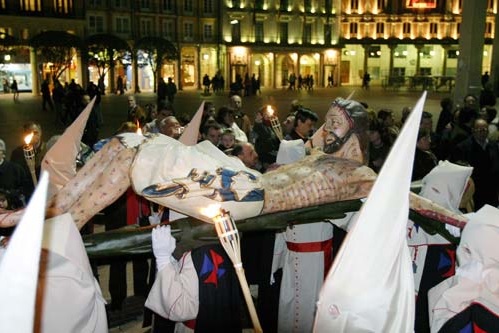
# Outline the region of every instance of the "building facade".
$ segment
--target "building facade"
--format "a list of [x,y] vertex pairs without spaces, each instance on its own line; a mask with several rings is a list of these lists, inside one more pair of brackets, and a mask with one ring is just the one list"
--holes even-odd
[[[170,40],[178,48],[179,56],[163,65],[161,75],[165,79],[171,76],[181,89],[199,89],[205,73],[212,78],[217,73],[224,75],[226,87],[239,76],[258,77],[262,87],[286,87],[291,75],[314,78],[315,85],[360,85],[364,74],[369,73],[373,84],[389,87],[431,85],[436,89],[451,88],[458,66],[459,40],[463,0],[219,0],[11,0],[0,0],[0,31],[26,41],[41,31],[58,30],[74,33],[84,39],[91,35],[104,33],[113,34],[127,41],[133,49],[134,42],[145,36],[158,36]],[[153,74],[149,67],[136,61],[121,61],[117,66],[112,77],[107,77],[107,87],[119,75],[126,76],[129,88],[137,86],[142,90],[152,90]],[[32,86],[36,87],[48,64],[39,64],[35,53],[27,47],[14,53],[0,65],[4,68],[10,64],[25,64],[32,72]],[[485,27],[485,45],[483,49],[483,71],[490,71],[497,5],[497,0],[488,0]],[[90,80],[96,81],[96,69],[83,63],[76,53],[73,69],[66,76],[85,84],[87,72]]]

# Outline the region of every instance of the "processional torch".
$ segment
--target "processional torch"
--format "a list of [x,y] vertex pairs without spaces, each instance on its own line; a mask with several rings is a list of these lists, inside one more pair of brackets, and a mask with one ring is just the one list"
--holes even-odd
[[31,133],[24,138],[25,144],[23,147],[24,155],[27,164],[30,171],[33,183],[36,188],[37,185],[37,181],[35,167],[35,153],[33,145],[31,143],[34,133]]
[[270,105],[267,105],[267,109],[266,112],[269,118],[271,125],[271,126],[279,141],[283,141],[283,133],[281,124],[277,116],[276,116],[274,111]]
[[229,212],[223,209],[218,205],[210,205],[209,207],[202,210],[202,214],[212,218],[220,242],[228,256],[232,262],[234,267],[247,305],[254,329],[255,333],[261,333],[262,330],[253,301],[245,275],[241,259],[240,242],[240,238],[236,224]]

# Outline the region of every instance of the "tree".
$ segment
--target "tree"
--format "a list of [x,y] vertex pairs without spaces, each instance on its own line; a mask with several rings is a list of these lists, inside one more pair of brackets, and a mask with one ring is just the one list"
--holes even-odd
[[11,56],[15,54],[16,52],[16,47],[20,46],[21,42],[16,38],[10,35],[3,32],[0,32],[0,64],[3,64],[5,60],[5,56],[7,55]]
[[146,63],[151,66],[151,68],[154,74],[154,80],[153,84],[154,88],[154,92],[156,92],[157,84],[161,74],[161,68],[164,62],[176,59],[178,55],[177,47],[168,40],[161,37],[145,37],[138,40],[135,45],[135,50],[138,63]]
[[113,90],[114,78],[114,68],[118,60],[124,63],[131,51],[129,44],[124,40],[112,34],[96,34],[96,35],[89,36],[85,42],[88,58],[89,65],[95,66],[98,70],[99,80],[103,80],[108,71],[111,71],[111,90]]
[[50,62],[53,64],[51,70],[53,78],[59,78],[64,71],[69,68],[77,49],[81,51],[84,48],[82,40],[78,36],[62,31],[45,31],[35,36],[29,41],[29,45],[36,49],[37,53],[41,57],[44,62]]

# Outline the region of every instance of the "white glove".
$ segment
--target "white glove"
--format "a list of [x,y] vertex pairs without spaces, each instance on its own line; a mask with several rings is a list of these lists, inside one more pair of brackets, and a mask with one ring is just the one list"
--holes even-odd
[[162,270],[167,265],[171,262],[173,252],[176,246],[176,240],[171,234],[171,229],[170,225],[164,226],[165,225],[156,227],[152,231],[152,246],[154,255],[156,259],[157,267],[158,271]]
[[447,231],[449,231],[450,234],[455,237],[460,237],[461,235],[461,229],[455,226],[449,224],[445,224],[445,227]]

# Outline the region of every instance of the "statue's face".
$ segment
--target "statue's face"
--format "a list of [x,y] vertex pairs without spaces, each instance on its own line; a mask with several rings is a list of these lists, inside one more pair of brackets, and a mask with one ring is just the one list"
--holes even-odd
[[347,135],[351,128],[351,122],[348,117],[346,113],[337,105],[333,104],[328,111],[326,115],[325,120],[324,130],[326,131],[325,146],[334,145],[339,145],[338,139],[343,139]]

